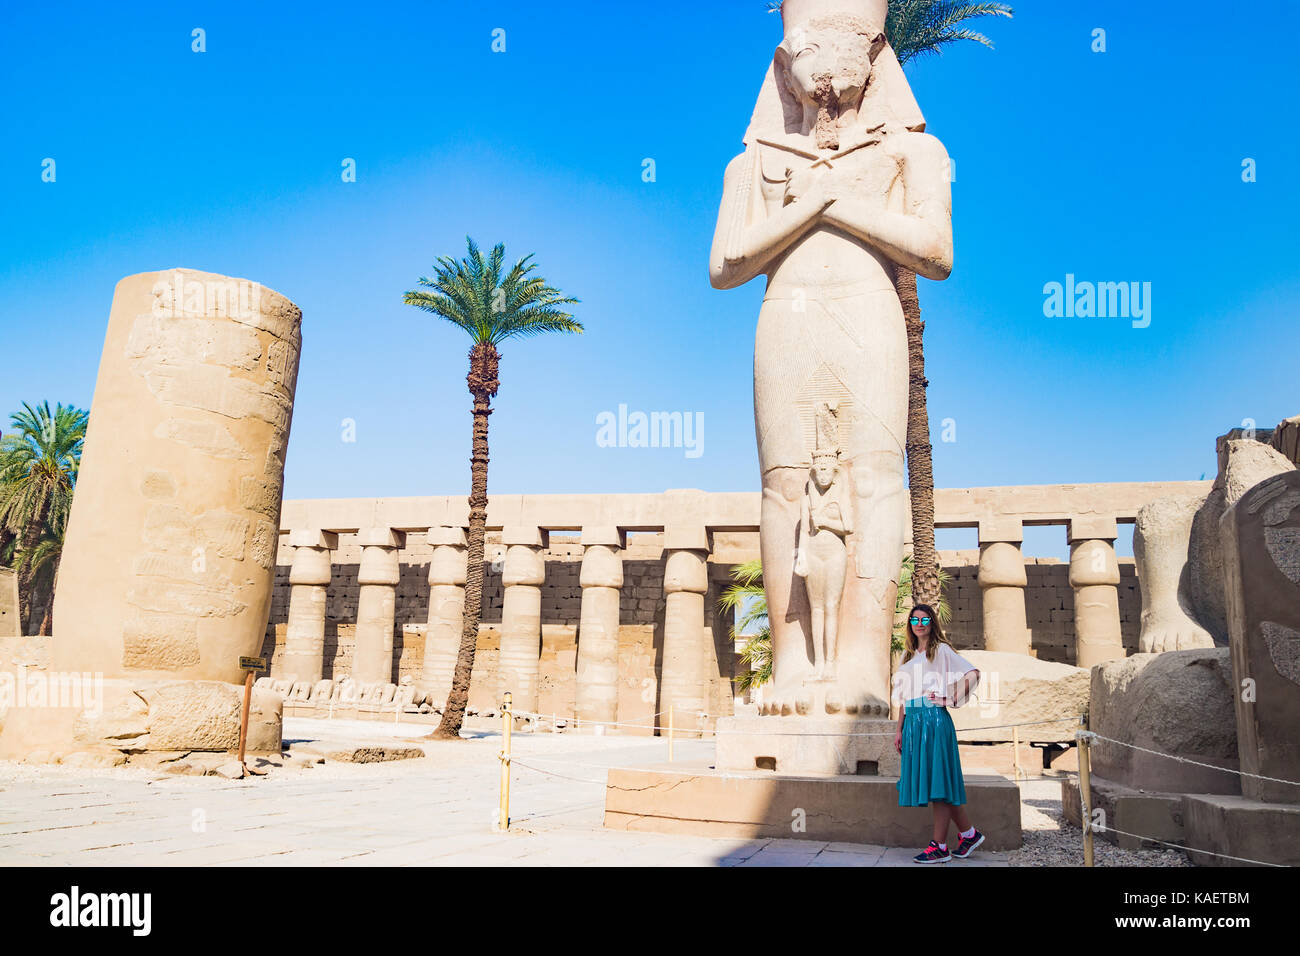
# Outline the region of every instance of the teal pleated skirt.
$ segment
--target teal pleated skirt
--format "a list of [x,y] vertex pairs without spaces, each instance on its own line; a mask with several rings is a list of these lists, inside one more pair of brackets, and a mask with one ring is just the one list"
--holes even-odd
[[924,697],[907,701],[902,729],[900,778],[897,785],[900,806],[924,806],[933,801],[942,801],[955,805],[965,804],[967,800],[954,725],[945,707],[928,702]]

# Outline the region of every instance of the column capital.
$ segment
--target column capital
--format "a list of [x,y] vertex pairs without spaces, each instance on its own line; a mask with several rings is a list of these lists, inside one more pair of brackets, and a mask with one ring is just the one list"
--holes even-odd
[[1118,537],[1117,522],[1115,517],[1111,515],[1085,515],[1071,517],[1067,523],[1067,540],[1072,545],[1078,542],[1088,540],[1100,540],[1113,541]]
[[316,548],[330,550],[338,550],[338,533],[308,528],[292,529],[289,534],[289,544],[296,548]]
[[[1111,541],[1104,539],[1091,538],[1084,540],[1073,542],[1069,565],[1069,583],[1075,588],[1102,585],[1117,586],[1121,580],[1117,557]],[[1118,615],[1115,622],[1118,626]]]
[[626,530],[610,525],[584,525],[581,530],[580,543],[582,547],[600,545],[626,550]]
[[468,546],[465,528],[449,526],[436,526],[429,529],[427,533],[427,543],[431,546],[450,546],[464,548]]
[[406,543],[406,532],[388,527],[380,527],[364,528],[359,530],[358,535],[359,544],[364,547],[404,548]]
[[1001,542],[1019,544],[1023,543],[1023,522],[1019,517],[1005,516],[998,515],[980,519],[978,525],[978,543],[982,545]]
[[677,523],[666,525],[664,533],[664,551],[688,550],[712,552],[712,533],[703,523],[691,523]]
[[518,545],[539,548],[547,548],[549,544],[549,531],[532,525],[505,525],[502,530],[502,544],[508,547]]
[[1023,556],[1020,552],[1017,542],[993,542],[982,542],[977,581],[979,587],[986,590],[993,587],[1011,587],[1024,588],[1027,584],[1027,576]]

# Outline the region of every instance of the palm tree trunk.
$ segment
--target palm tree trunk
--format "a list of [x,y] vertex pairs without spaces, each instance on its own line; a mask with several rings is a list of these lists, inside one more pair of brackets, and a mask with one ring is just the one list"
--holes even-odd
[[21,634],[25,636],[33,634],[31,617],[33,610],[34,589],[36,572],[31,563],[31,553],[39,542],[48,514],[48,504],[34,518],[23,530],[15,563],[19,565],[18,574],[19,598],[20,603],[19,616]]
[[940,596],[940,590],[934,528],[934,490],[932,460],[932,447],[930,443],[923,344],[924,323],[921,319],[916,274],[899,266],[896,272],[896,287],[904,315],[908,346],[909,369],[908,410],[906,449],[911,512],[914,567],[912,585],[912,603],[935,606]]
[[489,453],[488,430],[491,397],[496,391],[496,352],[493,347],[490,354],[478,345],[471,352],[470,391],[474,395],[471,470],[471,492],[468,500],[469,514],[467,569],[462,634],[450,692],[439,725],[430,737],[440,739],[458,739],[466,710],[480,623],[484,574],[484,549],[487,507],[487,484]]
[[56,556],[53,560],[53,567],[49,592],[47,596],[39,632],[39,636],[52,636],[52,612],[56,594],[58,570],[61,558]]

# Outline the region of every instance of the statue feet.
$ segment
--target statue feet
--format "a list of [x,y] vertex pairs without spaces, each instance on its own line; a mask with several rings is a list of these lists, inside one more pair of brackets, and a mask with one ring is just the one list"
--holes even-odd
[[770,698],[765,698],[759,709],[760,715],[771,716],[779,715],[784,716],[798,715],[803,716],[808,715],[812,709],[812,696],[806,692],[791,694],[775,694]]
[[1161,653],[1168,651],[1214,647],[1213,637],[1179,608],[1169,612],[1147,614],[1143,616],[1138,649],[1139,653]]
[[888,718],[890,713],[890,705],[888,700],[873,694],[866,694],[856,699],[856,712],[859,717],[872,719],[883,718]]

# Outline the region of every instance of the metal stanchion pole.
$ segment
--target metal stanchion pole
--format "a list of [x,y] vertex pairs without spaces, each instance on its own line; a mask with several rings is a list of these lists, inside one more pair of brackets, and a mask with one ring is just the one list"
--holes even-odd
[[1019,745],[1019,738],[1018,727],[1012,727],[1013,745],[1013,755],[1014,777],[1018,782],[1021,779],[1022,773],[1020,762]]
[[504,696],[502,708],[503,728],[503,747],[500,755],[501,771],[499,821],[499,829],[507,832],[509,825],[509,801],[512,717],[512,694],[508,691]]
[[1081,819],[1084,842],[1084,867],[1094,867],[1094,848],[1091,821],[1090,760],[1090,735],[1087,730],[1087,716],[1080,719],[1084,729],[1076,735],[1079,748],[1079,783],[1081,807]]

